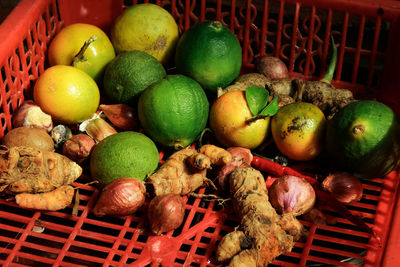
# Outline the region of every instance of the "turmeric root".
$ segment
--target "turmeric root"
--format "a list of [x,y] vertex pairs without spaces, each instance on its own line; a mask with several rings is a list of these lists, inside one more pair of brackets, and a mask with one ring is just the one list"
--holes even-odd
[[[284,217],[285,221],[281,222],[282,219],[268,201],[268,196],[264,178],[259,171],[251,167],[237,168],[231,173],[229,179],[231,196],[235,212],[241,218],[240,223],[240,231],[234,235],[230,234],[222,240],[217,249],[217,256],[219,261],[224,262],[229,261],[229,266],[265,266],[274,260],[278,256],[283,253],[289,252],[293,248],[295,241],[304,234],[304,230],[301,224],[292,216]],[[251,245],[245,246],[245,241],[240,246],[240,240],[251,240]],[[236,242],[235,245],[228,243]],[[239,232],[243,232],[244,236]],[[231,248],[227,248],[228,244]]]
[[204,145],[200,148],[199,152],[205,155],[210,159],[212,164],[222,166],[230,163],[232,159],[232,157],[231,153],[224,149],[211,144],[206,144],[208,145]]
[[64,185],[49,192],[32,194],[33,193],[22,193],[15,196],[17,204],[22,208],[23,208],[52,211],[63,209],[70,205],[72,201],[74,194],[74,188],[69,185]]
[[61,186],[70,184],[78,178],[82,172],[82,168],[77,164],[63,155],[53,152],[43,151],[33,148],[20,146],[11,148],[1,147],[0,152],[0,191],[5,189],[9,193],[15,194],[20,193],[38,193],[51,191]]

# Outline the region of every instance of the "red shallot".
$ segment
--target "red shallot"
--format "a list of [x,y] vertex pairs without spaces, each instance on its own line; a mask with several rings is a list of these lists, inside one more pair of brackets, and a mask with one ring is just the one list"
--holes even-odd
[[185,204],[183,198],[178,194],[167,194],[163,195],[157,196],[151,200],[148,209],[148,217],[150,225],[151,232],[157,235],[177,229],[182,223],[184,219],[185,211]]
[[363,191],[363,187],[361,181],[356,177],[348,173],[344,172],[339,172],[337,173],[331,174],[325,178],[321,185],[322,189],[329,192],[339,201],[343,203],[349,203],[359,201],[362,197]]
[[95,145],[95,141],[89,136],[86,134],[81,133],[73,136],[65,142],[62,148],[62,154],[66,156],[79,164],[83,163],[90,155],[90,154],[92,150]]
[[295,216],[301,215],[309,211],[314,206],[316,199],[316,195],[313,186],[308,182],[304,179],[296,176],[286,175],[275,180],[271,186],[269,190],[269,199],[272,206],[276,209],[278,213],[291,213]]
[[19,108],[14,112],[13,117],[13,128],[22,127],[22,126],[31,127],[44,128],[48,132],[52,131],[53,126],[52,117],[49,115],[43,112],[41,108],[32,100],[28,100],[23,102]]
[[288,73],[288,71],[287,67],[283,61],[276,57],[270,56],[261,56],[256,58],[255,63],[256,68],[257,72],[258,72],[264,75],[269,79],[272,80],[282,78],[289,78]]
[[145,200],[145,194],[146,190],[143,181],[137,179],[131,178],[124,177],[116,179],[109,184],[104,187],[98,200],[94,208],[94,214],[100,217],[105,215],[118,216],[123,216],[130,215],[134,213],[144,204]]

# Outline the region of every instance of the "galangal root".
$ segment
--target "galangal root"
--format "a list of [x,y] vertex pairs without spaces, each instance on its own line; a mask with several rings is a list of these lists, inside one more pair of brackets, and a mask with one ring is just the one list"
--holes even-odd
[[249,166],[249,167],[235,169],[229,176],[230,191],[234,209],[236,213],[240,218],[240,228],[224,236],[218,246],[216,254],[218,262],[228,263],[228,266],[266,266],[281,254],[286,253],[291,251],[296,241],[305,235],[306,232],[301,223],[291,214],[286,214],[282,216],[278,215],[269,202],[267,190],[263,176],[259,171]]
[[205,183],[209,183],[213,185],[211,180],[206,177],[208,169],[212,168],[212,165],[219,165],[228,164],[232,159],[231,154],[224,149],[213,145],[203,145],[198,152],[196,149],[189,148],[180,150],[172,154],[156,172],[148,177],[146,183],[155,196],[165,195],[171,193],[184,195],[193,192]]
[[39,193],[51,191],[64,185],[68,185],[75,181],[82,173],[82,168],[77,164],[63,155],[53,152],[43,151],[33,148],[19,146],[21,147],[1,147],[0,154],[0,192],[4,190],[8,193],[12,194],[25,193]]
[[330,117],[344,106],[355,100],[352,91],[345,89],[338,89],[329,83],[322,81],[302,81],[295,79],[293,80],[286,78],[270,80],[266,85],[266,87],[269,91],[272,97],[278,96],[279,105],[282,106],[297,101],[301,101],[311,103],[319,107],[327,117]]

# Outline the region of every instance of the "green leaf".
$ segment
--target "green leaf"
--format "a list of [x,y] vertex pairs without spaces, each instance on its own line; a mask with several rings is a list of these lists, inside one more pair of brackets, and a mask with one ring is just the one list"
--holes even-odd
[[256,86],[251,86],[246,89],[245,94],[246,100],[248,104],[250,110],[253,115],[256,116],[267,104],[268,103],[269,95],[268,91],[264,88]]
[[278,98],[276,95],[273,100],[260,112],[260,115],[271,116],[275,115],[278,111],[279,108],[278,103]]

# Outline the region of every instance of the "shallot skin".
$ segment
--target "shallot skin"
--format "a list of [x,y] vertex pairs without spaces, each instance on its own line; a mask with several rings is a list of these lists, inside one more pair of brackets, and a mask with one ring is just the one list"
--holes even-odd
[[322,189],[329,192],[339,201],[343,203],[349,203],[358,201],[362,198],[363,192],[363,186],[360,180],[356,177],[348,173],[344,172],[337,172],[339,173],[334,173],[327,176],[321,184]]
[[313,208],[316,200],[316,195],[314,189],[311,184],[304,179],[299,177],[295,176],[286,175],[275,180],[271,186],[269,190],[269,200],[271,204],[280,214],[287,213],[292,213],[295,217],[306,213]]
[[180,195],[176,194],[168,194],[164,195],[157,196],[151,200],[148,209],[148,217],[150,225],[150,231],[156,235],[161,235],[162,233],[171,231],[177,229],[182,223],[184,219],[185,211],[185,204],[183,199]]
[[255,61],[256,69],[258,72],[264,75],[270,80],[278,79],[283,78],[289,78],[288,70],[287,67],[283,61],[276,57],[270,56],[259,56],[261,57],[257,57]]
[[51,116],[43,112],[39,106],[34,101],[30,100],[25,100],[21,105],[15,112],[13,116],[13,128],[21,127],[25,126],[26,127],[33,127],[42,128],[49,132],[53,129],[53,122]]
[[93,210],[95,215],[99,217],[106,215],[117,216],[123,216],[130,215],[136,212],[145,202],[145,196],[146,190],[143,181],[137,179],[131,178],[123,177],[115,180],[109,184],[104,187],[98,200]]
[[72,160],[80,164],[87,160],[90,155],[91,152],[95,145],[95,141],[92,138],[85,134],[81,133],[73,136],[65,142],[62,148],[62,154],[66,156]]

